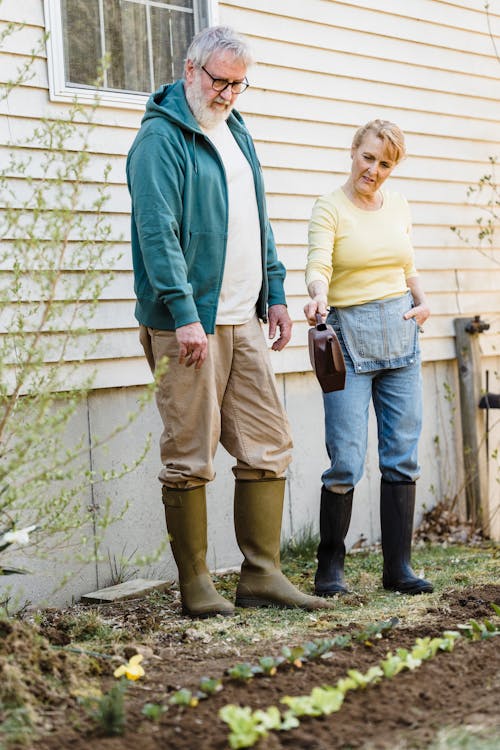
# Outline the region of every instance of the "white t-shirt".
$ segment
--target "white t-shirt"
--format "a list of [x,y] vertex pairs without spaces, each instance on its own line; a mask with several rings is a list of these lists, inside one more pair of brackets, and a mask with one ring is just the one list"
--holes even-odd
[[255,308],[262,283],[261,248],[260,224],[252,170],[250,165],[234,138],[225,121],[212,129],[204,131],[216,148],[225,168],[228,191],[228,234],[225,264],[216,320],[216,325],[238,325],[248,322],[255,314]]

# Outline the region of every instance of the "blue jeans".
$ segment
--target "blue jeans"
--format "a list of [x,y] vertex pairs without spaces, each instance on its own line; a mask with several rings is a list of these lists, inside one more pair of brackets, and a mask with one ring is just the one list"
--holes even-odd
[[346,369],[346,381],[344,390],[324,394],[325,428],[326,445],[331,464],[322,476],[324,486],[331,491],[347,491],[355,486],[363,475],[367,446],[369,405],[372,398],[377,421],[379,466],[383,479],[390,482],[415,481],[420,473],[417,452],[422,420],[422,387],[420,354],[418,350],[411,363],[401,367],[363,372],[355,372],[354,366],[345,346],[336,315],[333,311],[327,320],[335,329],[344,354]]

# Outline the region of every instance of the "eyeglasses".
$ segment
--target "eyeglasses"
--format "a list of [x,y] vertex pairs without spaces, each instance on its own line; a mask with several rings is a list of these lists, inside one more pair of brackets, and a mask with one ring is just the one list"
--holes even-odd
[[201,68],[209,77],[212,81],[212,89],[220,93],[226,90],[227,87],[231,87],[231,92],[234,94],[240,94],[244,92],[250,84],[246,78],[242,81],[228,81],[224,79],[215,78],[208,72],[204,66],[201,66]]

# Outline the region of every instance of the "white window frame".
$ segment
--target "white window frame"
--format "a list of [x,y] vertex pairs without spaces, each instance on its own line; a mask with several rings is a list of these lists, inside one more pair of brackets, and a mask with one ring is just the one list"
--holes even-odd
[[[47,62],[50,100],[57,102],[72,102],[76,99],[81,103],[93,103],[96,93],[94,89],[67,85],[65,78],[62,17],[60,0],[44,0],[45,28],[48,34],[47,47]],[[142,110],[149,95],[142,93],[99,90],[99,101],[101,106],[107,106]],[[218,0],[207,0],[207,24],[212,25],[218,23]]]

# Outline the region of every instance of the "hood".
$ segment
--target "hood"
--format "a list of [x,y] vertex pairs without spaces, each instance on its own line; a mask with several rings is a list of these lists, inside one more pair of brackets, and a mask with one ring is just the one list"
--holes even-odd
[[[193,115],[185,97],[184,86],[183,80],[179,80],[172,84],[164,84],[155,92],[150,96],[147,102],[145,115],[143,116],[142,123],[156,117],[164,117],[173,122],[183,129],[197,134],[204,135],[199,124]],[[240,113],[233,109],[228,119],[228,124],[231,129],[236,128],[245,127]]]

